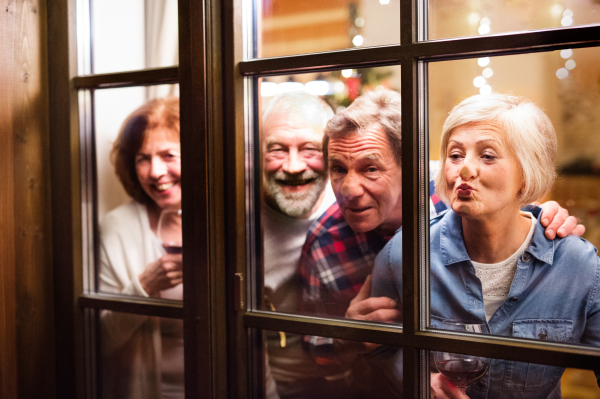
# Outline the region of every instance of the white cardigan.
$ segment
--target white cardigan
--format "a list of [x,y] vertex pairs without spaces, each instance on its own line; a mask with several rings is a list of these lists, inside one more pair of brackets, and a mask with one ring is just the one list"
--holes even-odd
[[[100,314],[102,329],[102,396],[114,398],[161,398],[160,375],[161,341],[159,318],[104,310]],[[151,230],[146,207],[132,200],[109,212],[102,221],[100,229],[100,259],[99,288],[100,292],[149,297],[140,284],[138,277],[148,264],[159,258],[164,252],[158,239]]]

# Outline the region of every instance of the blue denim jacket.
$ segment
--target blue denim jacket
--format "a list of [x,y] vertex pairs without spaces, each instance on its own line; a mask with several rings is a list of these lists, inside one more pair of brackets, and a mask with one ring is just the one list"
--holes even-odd
[[[585,240],[574,236],[549,240],[544,237],[545,228],[538,222],[530,245],[518,259],[517,269],[507,299],[496,311],[487,324],[492,334],[516,337],[600,346],[600,261],[595,247]],[[431,219],[430,238],[430,269],[431,328],[450,329],[447,323],[464,323],[481,324],[486,323],[481,283],[468,256],[463,240],[461,218],[451,210]],[[560,397],[560,378],[565,368],[494,359],[487,374],[467,389],[467,395],[473,398],[535,398]],[[374,265],[372,297],[387,296],[400,302],[402,289],[402,233],[400,229],[379,254]],[[539,219],[540,208],[531,208],[532,213]]]

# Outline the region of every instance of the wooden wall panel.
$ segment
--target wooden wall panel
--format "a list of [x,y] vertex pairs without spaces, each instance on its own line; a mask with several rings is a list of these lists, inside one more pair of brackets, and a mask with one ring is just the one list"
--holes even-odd
[[17,391],[16,358],[16,330],[15,326],[16,306],[15,276],[14,217],[13,211],[14,207],[13,192],[14,177],[13,168],[14,163],[13,144],[13,117],[12,110],[14,66],[13,53],[13,42],[5,38],[12,38],[15,34],[15,24],[14,12],[6,1],[2,1],[0,8],[0,60],[0,176],[4,189],[0,191],[0,398],[15,398]]
[[0,397],[13,398],[54,397],[54,339],[50,226],[49,153],[46,30],[46,6],[44,0],[0,0],[0,131],[0,178],[4,186],[0,193],[0,347],[0,376],[1,386]]

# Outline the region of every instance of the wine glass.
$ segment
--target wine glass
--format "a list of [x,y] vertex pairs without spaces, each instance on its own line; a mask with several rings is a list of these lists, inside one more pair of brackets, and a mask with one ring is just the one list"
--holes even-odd
[[182,213],[181,209],[177,210],[170,209],[166,209],[161,212],[158,223],[157,231],[157,235],[167,253],[172,254],[182,254]]
[[[435,365],[441,374],[460,389],[460,391],[464,394],[467,386],[483,376],[488,371],[490,360],[484,357],[443,352],[433,352]],[[469,324],[455,323],[450,325],[446,324],[447,329],[454,331],[459,331],[473,333],[488,333],[487,325],[483,324]]]

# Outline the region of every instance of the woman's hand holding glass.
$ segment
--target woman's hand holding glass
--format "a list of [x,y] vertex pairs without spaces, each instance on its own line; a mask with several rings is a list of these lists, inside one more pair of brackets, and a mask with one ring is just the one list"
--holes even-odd
[[161,212],[158,223],[157,232],[158,239],[162,242],[164,248],[167,253],[162,256],[154,262],[148,265],[144,271],[139,277],[140,283],[149,296],[157,296],[160,292],[174,287],[182,283],[183,279],[182,262],[182,240],[181,217],[181,210],[174,210],[166,209]]

